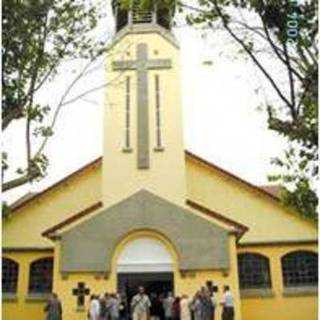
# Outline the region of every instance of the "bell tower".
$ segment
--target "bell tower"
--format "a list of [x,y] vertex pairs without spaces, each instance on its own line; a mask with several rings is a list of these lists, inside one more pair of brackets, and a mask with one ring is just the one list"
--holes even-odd
[[118,32],[125,27],[129,25],[146,24],[156,24],[162,27],[167,30],[171,30],[172,23],[174,12],[174,6],[169,7],[164,5],[160,6],[160,0],[159,3],[154,3],[153,5],[151,1],[149,7],[144,6],[142,7],[140,0],[133,0],[130,8],[124,8],[121,5],[121,1],[117,0],[113,0],[112,5],[115,18],[116,22],[116,32]]
[[144,189],[178,204],[184,204],[186,192],[185,171],[180,84],[180,70],[179,45],[171,30],[174,8],[156,5],[151,5],[147,8],[141,6],[139,0],[133,1],[130,8],[126,9],[121,6],[119,0],[113,0],[113,7],[116,33],[110,46],[106,63],[107,80],[110,84],[107,88],[104,116],[103,188],[103,200],[106,206],[119,202],[139,190]]

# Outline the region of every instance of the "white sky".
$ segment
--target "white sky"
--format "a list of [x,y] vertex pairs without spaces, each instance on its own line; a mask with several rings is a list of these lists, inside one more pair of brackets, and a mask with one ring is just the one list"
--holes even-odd
[[[183,108],[185,148],[254,184],[267,184],[267,175],[271,173],[270,158],[280,154],[283,146],[279,138],[267,129],[265,112],[256,109],[263,100],[261,94],[256,92],[257,87],[263,84],[264,80],[251,64],[243,59],[234,59],[236,52],[224,35],[219,32],[209,32],[205,35],[198,30],[181,25],[175,31],[181,47]],[[104,91],[109,88],[92,93],[85,99],[64,107],[59,116],[54,135],[47,146],[46,153],[50,160],[48,176],[40,182],[18,188],[3,195],[10,202],[29,191],[39,191],[50,185],[89,162],[102,155],[102,122]],[[15,164],[24,163],[24,142],[21,138],[23,130],[21,123],[15,123],[6,132],[3,143],[4,149],[8,150],[11,162]],[[57,100],[66,84],[75,76],[69,72],[61,75],[46,91],[41,93],[40,100],[51,102]],[[73,97],[89,88],[97,86],[104,82],[103,64],[99,69],[81,82],[73,92]],[[212,65],[204,65],[203,61],[212,61]],[[109,16],[109,26],[112,21]],[[70,62],[66,68],[70,69]]]

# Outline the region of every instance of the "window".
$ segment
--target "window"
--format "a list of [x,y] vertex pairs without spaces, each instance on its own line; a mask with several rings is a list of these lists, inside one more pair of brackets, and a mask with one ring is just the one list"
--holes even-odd
[[47,258],[43,258],[35,261],[30,265],[29,291],[29,293],[49,293],[52,291],[53,273],[53,260],[52,256]]
[[133,0],[132,3],[132,20],[133,24],[146,23],[151,23],[153,19],[153,5],[151,1],[147,8],[145,5],[142,9],[141,5],[140,0]]
[[119,6],[118,8],[117,6],[116,21],[116,30],[118,31],[120,30],[128,24],[128,11],[123,9]]
[[125,126],[125,147],[126,149],[130,149],[130,77],[126,77],[126,108],[125,115],[126,113]]
[[282,266],[282,270],[284,286],[287,287],[312,286],[316,286],[318,281],[318,256],[316,253],[305,251],[297,251],[288,254],[281,258]]
[[263,256],[259,254],[249,253],[238,254],[238,265],[240,285],[240,289],[252,289],[267,288],[271,288],[270,270],[268,258]]
[[161,116],[160,111],[161,113],[160,106],[160,82],[159,75],[156,75],[155,78],[155,94],[156,108],[156,112],[155,116],[156,120],[156,148],[161,149],[162,147],[161,125]]
[[2,261],[2,287],[3,293],[16,293],[17,291],[19,267],[18,263],[12,260],[7,258],[3,258]]
[[157,11],[157,23],[167,29],[170,30],[171,24],[171,17],[170,10],[166,8],[159,8]]

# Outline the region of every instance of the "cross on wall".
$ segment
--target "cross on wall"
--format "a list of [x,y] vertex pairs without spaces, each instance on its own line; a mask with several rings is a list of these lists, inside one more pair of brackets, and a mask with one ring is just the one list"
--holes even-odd
[[83,307],[85,303],[85,296],[89,295],[90,293],[90,289],[86,287],[84,282],[78,282],[77,287],[77,288],[72,289],[72,294],[77,297],[77,306],[79,307]]
[[114,61],[112,65],[114,71],[122,71],[135,70],[137,75],[137,117],[138,121],[137,126],[137,165],[138,169],[148,169],[150,165],[149,156],[149,110],[148,79],[148,70],[170,69],[172,64],[170,59],[148,59],[148,47],[146,43],[138,43],[136,50],[137,60],[118,61]]

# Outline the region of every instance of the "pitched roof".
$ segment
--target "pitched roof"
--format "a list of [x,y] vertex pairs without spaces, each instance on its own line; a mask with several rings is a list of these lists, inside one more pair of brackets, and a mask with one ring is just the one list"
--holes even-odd
[[203,206],[193,201],[188,199],[185,203],[194,209],[203,213],[224,223],[234,228],[238,239],[242,237],[244,233],[246,233],[249,229],[247,226],[227,217],[210,209]]
[[279,196],[281,192],[281,186],[275,185],[262,185],[264,186],[260,186],[260,188],[267,192],[276,197],[280,197]]
[[17,207],[18,207],[23,203],[27,201],[37,195],[37,193],[35,192],[29,192],[27,193],[21,197],[19,198],[10,205],[11,210],[13,210]]
[[[63,183],[69,179],[93,167],[100,165],[102,162],[102,157],[100,157],[85,165],[52,185],[38,193],[29,193],[25,195],[12,204],[11,207],[12,212],[16,211],[32,201]],[[279,198],[275,191],[277,187],[265,186],[260,187],[250,183],[249,182],[218,166],[198,156],[187,150],[185,150],[185,155],[203,164],[228,176],[265,195],[274,200],[278,201]]]
[[[242,237],[244,233],[250,229],[248,227],[229,218],[219,213],[213,211],[191,200],[186,200],[186,204],[190,207],[202,213],[223,223],[227,225],[233,229],[238,239]],[[42,236],[47,237],[53,239],[55,238],[55,232],[60,230],[69,225],[90,214],[99,209],[103,206],[103,202],[97,202],[92,205],[81,211],[76,213],[68,218],[50,228],[45,230],[42,234]]]
[[102,207],[103,205],[104,204],[100,201],[98,202],[97,202],[83,210],[73,215],[59,223],[52,227],[51,227],[43,232],[42,235],[43,236],[51,238],[50,237],[51,235],[58,230],[72,223],[89,214]]
[[70,179],[87,170],[101,164],[102,160],[102,157],[100,157],[83,166],[77,170],[66,176],[62,179],[58,181],[50,186],[39,192],[29,193],[31,195],[27,197],[26,198],[27,194],[17,200],[17,201],[10,205],[11,210],[12,212],[16,211],[30,202],[36,199],[42,195],[43,195],[56,187]]
[[246,185],[246,186],[272,198],[274,200],[278,201],[279,197],[272,193],[268,189],[267,191],[266,186],[262,187],[253,184],[220,167],[198,156],[187,150],[185,152],[186,155],[207,166],[208,167],[220,172],[225,175]]

